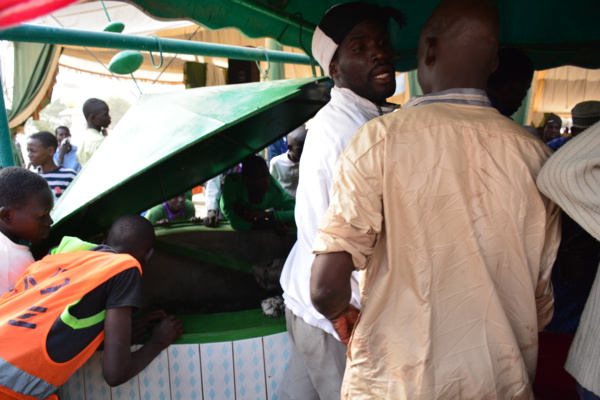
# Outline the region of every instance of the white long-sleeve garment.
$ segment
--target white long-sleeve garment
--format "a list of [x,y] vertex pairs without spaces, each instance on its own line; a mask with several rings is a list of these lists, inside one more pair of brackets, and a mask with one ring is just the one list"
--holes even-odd
[[[287,259],[280,280],[284,293],[285,305],[296,315],[309,324],[338,337],[330,322],[314,308],[311,301],[309,284],[312,264],[315,256],[311,251],[313,242],[317,232],[318,223],[328,207],[332,189],[332,178],[334,167],[340,155],[357,131],[365,122],[395,109],[391,107],[379,107],[348,89],[335,87],[331,90],[331,101],[319,111],[310,123],[300,163],[299,182],[296,197],[295,218],[298,231],[298,239]],[[359,308],[359,293],[356,275],[353,280],[353,304]]]

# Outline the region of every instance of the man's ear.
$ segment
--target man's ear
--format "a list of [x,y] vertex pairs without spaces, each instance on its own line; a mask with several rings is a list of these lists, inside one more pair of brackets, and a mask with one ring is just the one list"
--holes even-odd
[[438,41],[437,37],[425,37],[425,44],[426,48],[425,51],[424,64],[428,66],[434,65],[436,61],[438,49]]
[[333,79],[337,77],[338,71],[338,64],[336,59],[332,59],[329,66],[329,76]]
[[10,222],[12,211],[12,209],[8,207],[4,206],[5,207],[0,207],[0,221],[5,224],[9,224]]
[[497,52],[490,64],[490,71],[489,75],[492,75],[497,69],[499,64],[499,60],[497,54]]

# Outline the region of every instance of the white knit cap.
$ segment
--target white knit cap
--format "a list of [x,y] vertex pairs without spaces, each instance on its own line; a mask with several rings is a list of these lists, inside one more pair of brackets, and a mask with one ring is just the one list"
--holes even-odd
[[329,67],[332,59],[336,51],[339,46],[318,27],[315,30],[312,41],[312,49],[314,57],[323,69],[326,75],[329,75]]

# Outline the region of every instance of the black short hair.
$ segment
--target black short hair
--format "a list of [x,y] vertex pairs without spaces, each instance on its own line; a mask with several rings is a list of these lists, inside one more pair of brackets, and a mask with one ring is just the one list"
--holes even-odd
[[257,155],[252,155],[245,158],[242,162],[242,173],[245,175],[250,175],[263,172],[266,168],[268,174],[268,168],[266,160],[262,157]]
[[55,134],[57,134],[58,130],[61,129],[67,130],[69,133],[70,135],[70,128],[66,126],[60,126],[55,129]]
[[41,191],[50,189],[45,179],[40,175],[21,167],[8,167],[0,170],[0,207],[6,207],[19,209],[28,203],[23,199],[30,199]]
[[100,106],[104,106],[108,107],[108,105],[102,100],[95,98],[91,98],[87,100],[84,102],[82,110],[85,118],[87,120],[90,115],[97,111]]
[[42,131],[37,133],[32,134],[32,135],[28,138],[37,140],[41,143],[44,148],[54,147],[56,149],[58,146],[58,142],[55,135],[47,131]]
[[510,84],[515,81],[524,81],[531,82],[534,74],[534,65],[527,55],[519,49],[515,48],[503,48],[498,51],[498,67],[494,73],[488,78],[488,87],[496,88]]
[[105,242],[109,246],[114,248],[133,255],[139,252],[153,247],[155,240],[155,232],[151,222],[142,216],[134,214],[125,215],[117,219],[112,225],[109,231]]

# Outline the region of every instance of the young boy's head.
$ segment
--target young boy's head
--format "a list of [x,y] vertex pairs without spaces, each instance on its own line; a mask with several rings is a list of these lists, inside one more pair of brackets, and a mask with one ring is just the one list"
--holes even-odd
[[111,118],[109,114],[109,108],[107,104],[103,101],[99,99],[95,98],[90,98],[84,103],[83,108],[83,113],[86,120],[88,128],[92,128],[98,130],[99,132],[104,128],[108,127],[111,122]]
[[153,248],[155,243],[155,235],[154,228],[148,220],[138,215],[125,215],[116,220],[111,227],[107,236],[105,243],[119,253],[131,254],[139,263],[142,267],[148,262],[153,252]]
[[57,138],[51,133],[46,131],[42,131],[31,135],[27,141],[27,150],[29,159],[33,167],[43,166],[49,162],[53,162],[53,157],[58,146]]
[[64,126],[59,126],[55,131],[55,135],[58,143],[62,143],[63,140],[67,138],[71,137],[70,131],[68,127]]
[[289,152],[288,156],[292,162],[299,162],[303,150],[305,139],[306,139],[307,131],[304,125],[300,126],[291,132],[287,135],[287,143]]
[[184,209],[186,200],[185,194],[181,194],[171,199],[170,199],[166,202],[168,207],[172,213],[177,213]]
[[257,155],[250,155],[242,161],[242,174],[249,193],[252,193],[262,195],[268,192],[270,187],[270,181],[271,177],[269,171],[266,161],[261,157]]
[[53,222],[50,216],[54,203],[54,197],[45,179],[36,173],[20,167],[9,167],[0,170],[0,231],[15,243],[22,239],[34,244],[40,242],[48,237]]

